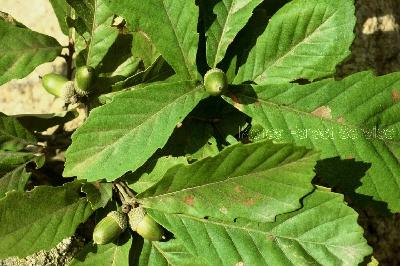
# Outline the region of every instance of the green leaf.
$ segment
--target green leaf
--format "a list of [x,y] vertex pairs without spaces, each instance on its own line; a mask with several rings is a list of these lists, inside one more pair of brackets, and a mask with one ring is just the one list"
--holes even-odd
[[24,191],[25,189],[26,184],[31,175],[31,174],[27,172],[25,168],[27,164],[23,164],[18,166],[11,171],[7,172],[4,176],[0,176],[0,198],[3,198],[6,194],[7,192],[12,191]]
[[67,16],[69,16],[70,8],[66,1],[67,0],[49,0],[52,6],[59,23],[60,28],[64,34],[68,36],[69,34],[69,28],[66,21]]
[[345,204],[341,195],[328,192],[316,191],[304,199],[304,206],[299,210],[291,213],[278,216],[276,222],[263,224],[240,221],[232,223],[197,218],[182,214],[164,214],[154,211],[149,212],[157,221],[174,234],[194,256],[198,256],[208,261],[210,265],[331,265],[357,265],[362,262],[364,257],[372,252],[363,236],[363,230],[357,223],[357,213]]
[[92,211],[89,203],[79,195],[81,184],[77,183],[70,183],[60,187],[56,187],[40,186],[28,192],[9,192],[5,197],[0,200],[0,213],[2,213],[0,227],[0,258],[5,258],[11,256],[15,256],[24,257],[41,250],[47,250],[53,247],[65,238],[71,236],[75,231],[78,225],[83,222],[91,215]]
[[131,34],[126,34],[120,33],[117,38],[104,57],[101,63],[96,70],[98,76],[95,81],[94,87],[98,88],[101,93],[105,93],[109,92],[112,86],[116,83],[122,81],[135,74],[142,69],[141,63],[139,58],[132,54],[132,38],[133,38]]
[[0,85],[1,85],[13,79],[23,78],[33,71],[36,67],[44,63],[52,61],[61,53],[62,48],[58,42],[53,38],[10,23],[0,20]]
[[205,158],[211,156],[217,155],[219,152],[217,141],[214,136],[214,130],[211,124],[206,122],[193,119],[189,117],[184,120],[174,132],[162,150],[161,153],[165,155],[172,155],[176,157],[181,156],[186,156],[189,161],[193,161]]
[[267,141],[250,145],[239,144],[228,147],[216,156],[207,158],[187,166],[179,165],[171,168],[157,184],[137,196],[138,200],[146,207],[169,213],[182,213],[200,217],[210,216],[228,221],[232,221],[239,217],[261,222],[273,221],[276,215],[295,210],[301,207],[299,199],[314,189],[310,182],[314,176],[313,170],[319,155],[304,148],[298,148],[291,145],[275,145]]
[[174,74],[173,70],[160,55],[148,68],[129,77],[128,78],[116,83],[112,87],[112,91],[116,91],[134,86],[145,83],[149,83],[158,81],[162,81],[170,77]]
[[31,174],[26,171],[26,165],[30,162],[35,162],[38,167],[42,166],[44,161],[44,157],[36,157],[33,153],[13,152],[6,152],[0,151],[0,198],[5,197],[6,193],[13,190],[18,191],[25,191],[26,184],[31,175]]
[[110,183],[106,183],[96,182],[94,183],[85,183],[82,188],[82,193],[83,191],[86,195],[87,199],[90,203],[93,210],[96,210],[100,208],[104,208],[107,204],[112,198],[112,184]]
[[356,19],[354,15],[354,5],[352,0],[339,0],[335,1],[325,0],[293,0],[280,9],[270,20],[265,32],[259,37],[255,45],[249,54],[246,63],[240,67],[234,83],[238,84],[247,81],[253,81],[259,85],[269,83],[280,83],[300,79],[313,80],[335,74],[335,66],[351,54],[349,49],[354,37],[353,31]]
[[152,186],[160,180],[165,174],[169,169],[176,165],[181,164],[187,164],[187,161],[185,157],[175,157],[170,156],[166,157],[162,157],[149,161],[136,171],[127,177],[127,180],[129,184],[129,187],[133,189],[136,193],[140,193],[146,190]]
[[124,78],[124,77],[128,77],[137,72],[140,67],[141,62],[139,58],[135,58],[134,56],[130,57],[120,64],[117,68],[112,70],[112,72],[106,73],[102,73],[98,76],[104,77],[113,78],[117,80],[117,81]]
[[148,0],[145,5],[140,1],[121,0],[117,1],[105,0],[113,11],[127,20],[128,26],[132,31],[136,31],[137,25],[150,37],[151,41],[166,61],[170,64],[177,74],[183,77],[183,79],[196,79],[198,75],[196,67],[196,57],[198,42],[197,24],[199,11],[194,1],[180,0]]
[[0,151],[0,174],[3,174],[28,161],[34,158],[34,154],[27,152],[16,152],[4,151]]
[[180,266],[185,265],[198,266],[202,266],[207,265],[205,261],[200,257],[196,257],[189,253],[179,240],[174,239],[167,242],[149,241],[145,240],[142,248],[140,256],[136,265],[141,266],[155,265],[160,266]]
[[379,214],[386,215],[390,215],[390,213],[387,209],[386,203],[374,201],[370,196],[362,195],[355,192],[357,188],[361,185],[361,179],[370,167],[371,164],[362,162],[358,162],[353,159],[341,160],[337,157],[319,161],[315,168],[319,183],[323,184],[331,188],[336,192],[342,193],[351,204],[353,208],[360,209],[372,209],[379,212]]
[[113,19],[113,14],[109,9],[105,3],[105,0],[67,0],[75,10],[78,16],[82,18],[87,28],[87,32],[91,35],[87,50],[86,65],[96,68],[100,64],[110,48],[117,38],[119,32],[116,27],[112,27]]
[[207,51],[207,62],[210,67],[216,67],[218,63],[222,60],[228,47],[233,41],[238,32],[244,27],[251,16],[254,9],[256,7],[263,1],[261,0],[223,0],[221,1],[210,1],[212,2],[216,2],[215,5],[209,1],[200,1],[201,5],[205,7],[205,23],[207,42],[206,41]]
[[92,243],[87,244],[83,249],[71,262],[70,266],[78,266],[80,265],[85,266],[89,265],[104,266],[129,266],[129,253],[131,248],[132,242],[132,238],[126,234],[122,237],[112,243],[101,245],[95,245]]
[[66,163],[64,176],[76,176],[81,179],[93,181],[105,178],[109,181],[114,180],[128,171],[134,171],[146,162],[157,149],[162,147],[167,141],[176,125],[190,112],[205,95],[204,88],[191,81],[182,81],[184,82],[165,83],[150,85],[146,87],[121,93],[114,97],[112,102],[93,110],[84,124],[73,134],[72,143],[66,153]]
[[0,11],[0,20],[1,20],[15,26],[23,28],[27,28],[26,26],[15,19],[9,14],[4,12]]
[[253,118],[253,123],[259,124],[265,129],[262,136],[282,142],[288,142],[322,151],[321,158],[326,158],[339,156],[343,159],[353,158],[372,164],[362,181],[363,185],[356,192],[372,196],[377,200],[387,202],[391,210],[396,212],[400,211],[400,155],[399,151],[400,129],[399,119],[400,115],[399,93],[400,81],[400,73],[395,73],[377,78],[369,72],[363,72],[348,77],[342,81],[326,80],[306,85],[288,84],[247,87],[242,87],[232,93],[230,102],[245,113]]
[[133,37],[132,48],[132,54],[136,55],[136,57],[141,58],[143,61],[145,68],[146,68],[152,65],[160,55],[151,41],[147,34],[141,31],[137,31],[132,33]]
[[17,151],[21,150],[25,147],[30,144],[36,144],[36,140],[34,136],[27,130],[26,130],[16,118],[8,116],[0,112],[0,150],[6,150]]
[[220,143],[218,143],[224,145],[225,143],[221,143],[221,139],[225,140],[228,135],[236,135],[239,133],[240,129],[244,127],[250,119],[246,115],[239,111],[230,104],[225,101],[220,97],[209,97],[200,102],[200,103],[189,115],[188,120],[190,119],[192,123],[198,123],[198,121],[206,122],[211,125],[214,129],[214,135]]

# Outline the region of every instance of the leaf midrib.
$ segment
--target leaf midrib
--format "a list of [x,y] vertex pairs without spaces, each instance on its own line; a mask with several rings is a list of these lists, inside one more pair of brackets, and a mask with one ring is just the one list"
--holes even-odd
[[191,72],[188,65],[189,65],[188,60],[185,55],[184,52],[182,45],[179,40],[175,27],[172,23],[172,21],[166,8],[164,0],[162,0],[162,6],[165,13],[167,17],[169,23],[173,31],[174,35],[173,35],[179,47],[179,51],[180,51],[183,58],[185,62],[185,67],[186,71],[185,76],[186,74],[188,78],[194,78],[196,77],[192,77]]
[[[205,187],[214,185],[227,182],[233,180],[234,180],[248,176],[255,175],[259,175],[265,173],[271,172],[277,169],[278,168],[285,168],[293,164],[302,163],[304,160],[305,162],[314,156],[315,156],[315,153],[311,153],[311,152],[306,155],[298,160],[292,162],[286,163],[283,165],[276,165],[268,169],[250,173],[236,176],[226,178],[226,179],[218,181],[200,185],[171,192],[143,198],[141,199],[145,200],[152,199],[160,197],[167,197],[176,194],[198,189]],[[145,193],[146,191],[142,192]],[[287,185],[289,184],[284,184]]]
[[[178,102],[181,99],[192,93],[197,90],[201,91],[200,90],[201,86],[196,86],[198,87],[194,87],[190,90],[184,94],[183,94],[177,98],[172,102],[166,105],[155,113],[150,116],[146,120],[139,124],[134,128],[121,135],[117,141],[109,145],[107,145],[102,149],[100,153],[97,153],[92,156],[91,156],[87,158],[92,158],[99,155],[103,154],[107,151],[118,145],[122,142],[123,143],[125,138],[130,135],[144,125],[144,124],[149,123],[154,120],[154,117],[164,110],[172,106]],[[87,161],[82,161],[79,163],[75,163],[75,167],[69,170],[70,171],[71,171],[76,168],[82,164],[83,164],[87,165]],[[85,150],[85,149],[81,150],[77,150],[76,152],[81,152]],[[88,134],[94,133],[89,131]],[[71,155],[75,152],[70,152]],[[96,147],[99,148],[103,148],[101,147]]]
[[[293,237],[274,234],[272,232],[275,227],[270,228],[268,231],[256,230],[258,229],[237,226],[237,225],[220,222],[214,221],[207,219],[203,219],[196,217],[184,214],[173,214],[173,215],[187,219],[194,220],[203,224],[210,224],[220,226],[224,228],[229,228],[236,229],[248,232],[248,233],[252,232],[275,237],[292,240],[301,243],[318,244],[318,245],[334,247],[339,248],[344,248],[346,247],[326,243],[322,242],[302,240]],[[312,209],[328,203],[332,201],[336,200],[336,197],[331,199],[311,208],[306,210],[306,212]],[[346,217],[352,216],[356,217],[356,214],[352,213],[353,214],[347,214]],[[287,220],[284,221],[277,226],[284,224]],[[298,213],[303,214],[304,212]],[[290,218],[297,217],[294,216]],[[162,214],[165,215],[167,214]]]

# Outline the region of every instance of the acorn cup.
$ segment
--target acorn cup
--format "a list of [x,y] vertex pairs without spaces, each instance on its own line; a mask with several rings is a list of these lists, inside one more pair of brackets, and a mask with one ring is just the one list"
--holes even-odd
[[110,243],[122,233],[126,230],[128,223],[127,218],[125,213],[117,211],[112,211],[96,225],[93,234],[93,240],[95,244],[99,244],[101,245]]
[[77,68],[75,73],[74,84],[76,93],[80,96],[87,96],[90,92],[94,77],[94,69],[91,67],[87,66],[84,66]]
[[128,216],[129,224],[132,230],[137,232],[141,236],[145,239],[151,241],[158,241],[164,238],[163,234],[164,234],[162,227],[157,223],[148,215],[147,215],[145,211],[142,207],[138,207],[130,210]]
[[224,72],[221,70],[217,68],[213,68],[206,73],[204,77],[204,84],[206,92],[210,94],[212,96],[218,96],[224,93],[225,93],[228,88],[228,81],[226,76]]

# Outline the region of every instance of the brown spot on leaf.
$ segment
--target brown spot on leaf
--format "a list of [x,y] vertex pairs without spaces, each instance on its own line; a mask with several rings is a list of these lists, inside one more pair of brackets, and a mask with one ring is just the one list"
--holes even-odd
[[98,181],[97,180],[94,184],[94,185],[96,188],[96,189],[100,190],[101,186],[101,183]]
[[395,102],[399,102],[400,100],[400,92],[395,89],[393,89],[391,94],[392,98],[393,101]]
[[312,112],[313,115],[326,119],[332,119],[331,110],[328,106],[323,106],[319,107]]
[[345,158],[349,160],[355,159],[354,158],[354,156],[350,155],[349,155]]
[[234,191],[235,189],[235,192],[239,193],[243,192],[241,191],[241,187],[242,186],[239,185],[235,186]]
[[194,202],[194,197],[193,195],[189,195],[184,198],[184,202],[188,205],[193,206]]
[[245,266],[244,262],[240,261],[236,263],[235,266]]
[[231,94],[230,96],[232,100],[234,103],[234,107],[241,111],[243,110],[243,106],[240,102],[236,95]]
[[261,105],[260,101],[256,101],[255,104],[256,107],[260,107]]
[[345,119],[343,117],[339,117],[338,119],[337,117],[337,122],[340,123],[345,123]]
[[245,200],[244,203],[246,206],[251,206],[255,204],[255,202],[254,198],[249,198]]
[[268,240],[273,241],[275,240],[275,238],[272,234],[268,234],[267,237]]

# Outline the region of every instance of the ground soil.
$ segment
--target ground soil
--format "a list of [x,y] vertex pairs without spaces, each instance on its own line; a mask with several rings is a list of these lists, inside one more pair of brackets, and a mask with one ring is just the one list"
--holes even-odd
[[[381,75],[400,70],[400,0],[356,0],[357,17],[356,38],[352,47],[352,56],[338,68],[338,76],[343,77],[352,73],[364,70],[372,70]],[[40,113],[58,112],[62,111],[63,103],[41,90],[39,76],[49,72],[63,73],[66,69],[63,59],[59,58],[52,62],[38,68],[25,79],[13,81],[5,85],[0,86],[0,111],[9,114]],[[377,216],[367,211],[361,213],[359,220],[365,230],[368,241],[374,248],[374,255],[382,265],[392,266],[400,264],[400,216],[396,215],[388,217]],[[48,0],[0,0],[0,10],[9,13],[18,20],[36,31],[56,37],[61,44],[66,45],[68,40],[61,32]],[[83,241],[78,235],[63,241],[55,248],[47,252],[40,252],[21,260],[13,258],[0,262],[0,266],[5,265],[65,265],[82,245]]]

